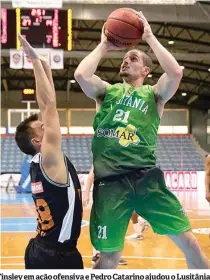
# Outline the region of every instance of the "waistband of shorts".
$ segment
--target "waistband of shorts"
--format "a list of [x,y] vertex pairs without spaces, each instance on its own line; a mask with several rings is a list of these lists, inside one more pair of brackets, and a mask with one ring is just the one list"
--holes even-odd
[[153,166],[155,167],[147,167],[134,169],[130,171],[120,174],[111,175],[106,177],[100,178],[96,178],[98,179],[94,180],[94,184],[96,184],[105,181],[103,182],[108,182],[117,180],[123,176],[138,178],[143,177],[145,178],[148,177],[156,179],[154,178],[160,177],[160,176],[162,173],[161,169],[157,166]]
[[48,249],[53,249],[57,251],[64,252],[68,252],[76,249],[77,243],[77,241],[68,241],[63,243],[59,242],[53,243],[48,241],[43,237],[38,234],[34,239],[37,244],[38,242],[38,245],[42,246]]

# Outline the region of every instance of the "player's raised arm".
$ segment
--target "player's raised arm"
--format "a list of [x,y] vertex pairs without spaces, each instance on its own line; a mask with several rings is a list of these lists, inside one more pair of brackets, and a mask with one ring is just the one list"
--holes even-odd
[[94,74],[95,73],[97,68],[100,61],[106,54],[109,50],[117,48],[109,42],[104,34],[104,30],[102,29],[101,41],[99,45],[87,56],[84,58],[78,66],[74,74],[74,76],[76,80],[79,84],[86,95],[91,98],[96,100],[98,98],[97,97],[105,95],[106,89],[108,85],[108,83],[104,81],[99,77]]
[[44,69],[46,75],[50,83],[51,87],[54,91],[54,95],[55,93],[54,83],[53,81],[52,72],[49,64],[46,58],[42,56],[39,56],[39,58]]
[[51,179],[56,181],[60,183],[66,183],[67,178],[63,154],[61,150],[61,135],[59,118],[56,106],[56,97],[55,93],[54,88],[51,83],[47,76],[40,60],[35,51],[25,39],[20,35],[20,40],[24,51],[29,58],[31,59],[33,66],[36,83],[36,94],[38,105],[40,109],[43,123],[42,130],[43,128],[43,137],[39,144],[36,139],[32,139],[33,145],[40,146],[40,151],[42,155],[42,163],[45,170],[47,174]]
[[169,51],[167,51],[165,47],[159,42],[152,32],[151,27],[142,13],[143,12],[139,12],[138,14],[140,19],[143,23],[144,27],[144,33],[142,37],[148,44],[151,48],[155,54],[161,66],[165,72],[160,78],[157,83],[153,88],[156,95],[157,94],[158,96],[158,102],[164,106],[164,105],[176,92],[178,88],[183,75],[183,72],[180,66],[176,60]]

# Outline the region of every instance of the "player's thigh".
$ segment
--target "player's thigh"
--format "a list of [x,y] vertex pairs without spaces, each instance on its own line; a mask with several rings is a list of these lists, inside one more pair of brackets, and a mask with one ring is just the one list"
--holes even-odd
[[163,172],[160,169],[158,174],[157,172],[155,176],[148,177],[139,181],[136,188],[137,196],[135,207],[137,213],[146,219],[151,225],[154,231],[159,234],[178,234],[186,231],[190,229],[191,227],[189,220],[182,206],[179,201],[176,197],[167,187],[165,183]]
[[124,239],[127,229],[128,225],[133,209],[131,194],[129,189],[126,183],[122,179],[118,181],[107,182],[103,182],[94,186],[93,193],[93,204],[91,212],[90,227],[91,240],[93,245],[97,250],[105,252],[110,252],[119,251],[123,249],[124,243]]

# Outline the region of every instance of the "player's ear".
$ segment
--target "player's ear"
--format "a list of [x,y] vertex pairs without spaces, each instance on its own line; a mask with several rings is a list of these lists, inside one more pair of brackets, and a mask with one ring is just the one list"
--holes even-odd
[[151,70],[148,66],[144,66],[144,71],[145,77],[149,74]]
[[36,147],[40,147],[41,145],[41,143],[40,139],[32,138],[31,141],[32,145]]

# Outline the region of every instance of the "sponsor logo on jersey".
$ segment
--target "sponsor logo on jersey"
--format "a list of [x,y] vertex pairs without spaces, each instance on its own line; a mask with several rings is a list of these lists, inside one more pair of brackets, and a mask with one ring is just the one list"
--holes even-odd
[[106,128],[107,129],[98,128],[97,131],[97,137],[114,138],[118,138],[119,140],[119,144],[122,146],[126,147],[131,144],[133,144],[137,145],[140,141],[139,137],[136,134],[136,127],[130,124],[126,126],[128,127],[119,127],[115,130],[116,129],[112,129]]
[[32,183],[31,188],[33,194],[41,193],[44,192],[43,186],[41,181],[39,182]]

